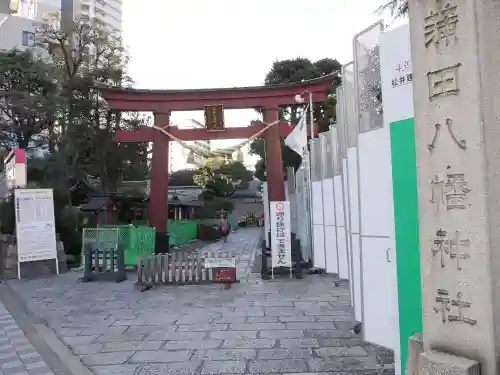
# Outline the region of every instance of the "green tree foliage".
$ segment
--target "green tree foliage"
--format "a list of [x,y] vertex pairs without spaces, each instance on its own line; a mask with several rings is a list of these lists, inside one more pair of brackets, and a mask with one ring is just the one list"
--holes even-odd
[[227,177],[230,181],[236,185],[245,182],[251,181],[253,178],[253,172],[247,169],[242,162],[238,161],[234,161],[222,164],[215,172],[219,174]]
[[206,189],[202,197],[209,200],[213,197],[223,197],[230,196],[235,190],[236,186],[244,182],[247,182],[253,179],[253,172],[247,170],[243,163],[236,161],[232,161],[223,163],[217,167],[213,167],[214,163],[213,160],[209,159],[204,166],[199,168],[193,176],[194,183]]
[[197,170],[195,169],[184,169],[171,173],[169,177],[169,186],[191,186],[195,185],[194,180],[194,176],[197,172]]
[[13,50],[5,52],[0,52],[0,95],[2,99],[0,103],[0,147],[5,148],[19,147],[27,149],[30,144],[35,147],[43,145],[46,141],[47,130],[54,126],[57,105],[59,97],[57,84],[54,78],[55,68],[36,57],[30,50],[23,51]]
[[[262,181],[266,181],[267,180],[265,160],[265,151],[264,149],[265,145],[263,139],[259,139],[250,143],[250,153],[261,156],[261,159],[256,163],[255,168],[255,177]],[[294,167],[295,171],[299,166],[302,159],[297,153],[293,151],[289,148],[285,146],[284,142],[284,138],[280,138],[282,150],[283,167],[285,171],[287,167]]]
[[[278,61],[274,63],[270,71],[265,78],[265,85],[274,85],[296,83],[305,80],[309,80],[317,78],[337,72],[340,73],[341,65],[337,60],[327,58],[313,62],[305,58],[298,58],[294,59]],[[319,124],[320,132],[327,130],[333,118],[335,120],[335,99],[332,95],[325,103],[314,103],[314,120]],[[293,124],[297,124],[300,115],[304,107],[304,104],[293,104],[288,106],[280,108],[280,119],[287,121]],[[338,77],[334,84],[340,84]],[[327,94],[334,94],[334,88]]]
[[235,161],[224,163],[215,168],[213,165],[218,164],[209,159],[204,166],[197,169],[188,169],[176,171],[169,176],[169,186],[189,186],[196,185],[204,188],[205,190],[202,198],[206,198],[210,199],[216,196],[221,197],[227,196],[234,192],[236,186],[241,183],[249,181],[253,179],[253,172],[248,170],[241,162]]
[[[340,84],[340,74],[341,64],[336,60],[327,58],[312,62],[308,59],[304,58],[296,58],[296,59],[276,61],[265,78],[265,85],[274,85],[296,83],[305,80],[309,80],[317,78],[337,72],[332,89],[328,94],[328,99],[323,103],[314,103],[314,121],[318,123],[320,132],[327,131],[330,125],[336,119],[336,101],[334,95],[335,86]],[[250,153],[261,157],[261,159],[256,165],[256,177],[262,180],[266,180],[264,141],[263,139],[256,139],[250,145]],[[280,119],[287,121],[293,124],[297,124],[305,106],[302,104],[291,104],[291,105],[280,108]],[[283,168],[292,166],[297,169],[302,159],[294,152],[285,146],[282,139]]]
[[[122,180],[145,180],[149,174],[148,163],[148,143],[129,143],[117,144],[115,138],[116,128],[133,129],[147,126],[149,119],[137,114],[118,113],[108,110],[99,95],[95,82],[117,86],[127,86],[132,82],[124,73],[127,60],[120,40],[112,35],[92,20],[78,20],[74,24],[70,35],[61,30],[46,26],[37,33],[43,60],[27,52],[21,53],[32,56],[32,60],[23,59],[12,52],[0,54],[0,65],[6,60],[4,64],[24,73],[16,76],[27,76],[26,80],[36,86],[21,90],[24,96],[31,98],[38,87],[50,86],[44,92],[50,93],[45,101],[35,96],[31,103],[16,101],[18,106],[29,109],[39,124],[32,121],[25,125],[17,125],[11,121],[7,124],[14,129],[22,129],[22,133],[10,131],[7,125],[2,127],[9,136],[24,140],[42,133],[49,146],[50,154],[44,161],[44,165],[38,167],[38,179],[56,181],[60,187],[67,188],[76,180],[89,176],[98,177],[104,190],[115,191],[118,183]],[[35,111],[39,107],[38,103],[43,104],[44,116]],[[26,143],[18,142],[21,147]]]
[[122,126],[134,129],[144,125],[141,118],[110,111],[100,99],[95,83],[128,86],[131,81],[124,73],[127,61],[121,40],[109,33],[97,22],[82,19],[75,22],[70,34],[48,26],[39,32],[38,37],[45,45],[53,63],[59,69],[59,84],[64,97],[64,110],[60,115],[58,132],[54,134],[57,151],[58,165],[65,168],[64,180],[76,180],[89,175],[99,177],[103,190],[115,191],[118,183],[123,177],[124,171],[143,170],[147,159],[147,144],[117,144],[114,138],[117,127]]
[[[48,25],[37,31],[36,40],[40,43],[37,47],[25,52],[17,51],[0,52],[0,97],[0,147],[9,148],[16,146],[25,148],[34,141],[46,144],[49,152],[46,157],[28,161],[28,177],[30,181],[36,181],[38,186],[54,188],[56,219],[56,228],[67,248],[80,252],[78,226],[78,218],[69,211],[69,188],[76,180],[90,176],[100,178],[103,190],[114,191],[121,180],[145,180],[149,174],[148,165],[148,144],[117,144],[115,138],[116,128],[135,129],[147,126],[149,119],[137,114],[117,113],[109,110],[99,95],[96,83],[118,86],[127,86],[132,83],[125,73],[127,60],[121,41],[92,20],[81,20],[75,22],[72,29],[68,33]],[[5,230],[8,222],[5,218],[9,210],[2,207],[0,215]]]

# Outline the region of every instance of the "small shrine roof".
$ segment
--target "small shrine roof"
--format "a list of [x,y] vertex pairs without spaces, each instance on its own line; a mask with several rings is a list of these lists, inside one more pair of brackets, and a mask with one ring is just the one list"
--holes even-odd
[[87,203],[83,204],[80,208],[81,211],[88,212],[95,212],[106,208],[109,203],[112,203],[112,199],[109,196],[105,195],[98,195],[90,198],[90,199]]

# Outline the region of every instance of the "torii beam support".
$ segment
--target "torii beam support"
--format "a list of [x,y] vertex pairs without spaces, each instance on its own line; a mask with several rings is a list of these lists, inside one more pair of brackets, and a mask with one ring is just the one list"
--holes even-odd
[[[218,132],[207,132],[204,128],[182,129],[176,126],[169,126],[165,128],[168,133],[182,141],[212,140],[221,139],[246,139],[251,137],[264,129],[266,125],[261,122],[255,122],[251,125],[246,127],[232,127],[228,128],[224,131]],[[153,128],[145,128],[137,130],[118,130],[116,134],[116,142],[154,142],[154,134],[157,130]],[[294,127],[285,121],[278,124],[280,137],[287,137],[293,131]],[[314,124],[315,136],[318,136],[318,125]],[[308,125],[307,130],[308,137],[310,135],[310,128]]]

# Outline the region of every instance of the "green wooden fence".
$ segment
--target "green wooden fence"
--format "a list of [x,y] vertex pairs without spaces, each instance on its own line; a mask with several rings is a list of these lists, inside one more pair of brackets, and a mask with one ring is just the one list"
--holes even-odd
[[84,228],[82,232],[82,256],[83,250],[87,244],[91,244],[95,251],[103,252],[110,248],[116,249],[119,244],[123,245],[125,250],[125,265],[130,266],[137,266],[137,257],[149,254],[154,254],[155,248],[155,232],[154,228],[147,226],[115,225],[108,225],[97,228]]
[[169,220],[168,223],[169,241],[170,245],[180,246],[188,243],[197,238],[198,233],[198,226],[200,222],[199,220]]

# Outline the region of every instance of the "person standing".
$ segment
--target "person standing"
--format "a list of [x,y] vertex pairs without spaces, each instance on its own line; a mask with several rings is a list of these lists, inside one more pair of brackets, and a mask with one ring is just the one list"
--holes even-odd
[[224,214],[221,215],[220,224],[220,228],[223,239],[224,237],[224,242],[227,242],[227,240],[229,233],[230,229],[229,222],[226,215]]

